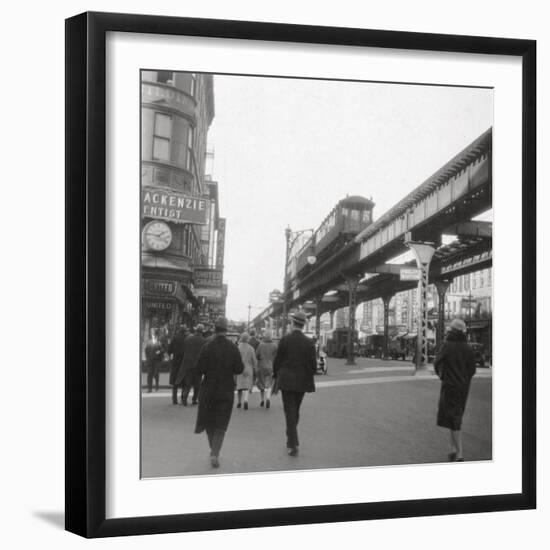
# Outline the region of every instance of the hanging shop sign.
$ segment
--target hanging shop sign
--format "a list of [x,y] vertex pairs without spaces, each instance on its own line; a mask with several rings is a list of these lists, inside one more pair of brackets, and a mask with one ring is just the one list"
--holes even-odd
[[198,297],[202,297],[207,298],[211,300],[222,300],[223,296],[223,290],[220,288],[206,288],[197,286],[195,289],[195,293]]
[[207,287],[222,288],[223,282],[223,273],[221,269],[211,268],[195,268],[194,273],[194,281],[196,288],[203,287],[201,288]]
[[207,206],[208,200],[203,198],[186,195],[156,188],[144,187],[142,190],[141,202],[142,206],[142,216],[146,218],[152,218],[161,219],[177,223],[187,223],[203,225],[207,223]]
[[225,235],[226,225],[226,218],[220,218],[218,224],[217,236],[216,251],[216,266],[222,269],[224,262]]
[[157,296],[175,296],[177,289],[177,281],[154,279],[143,279],[143,290],[145,294]]

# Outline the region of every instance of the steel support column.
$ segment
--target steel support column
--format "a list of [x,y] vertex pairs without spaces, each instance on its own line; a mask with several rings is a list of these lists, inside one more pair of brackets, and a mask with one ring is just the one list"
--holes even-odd
[[349,307],[348,328],[347,355],[346,365],[355,365],[354,332],[355,334],[355,318],[357,295],[357,288],[359,281],[359,276],[345,276],[349,295],[348,309]]
[[413,251],[419,271],[418,298],[418,324],[416,363],[415,374],[422,374],[428,372],[427,365],[428,359],[427,336],[428,315],[427,314],[427,293],[429,266],[435,250],[431,243],[424,243],[409,241],[404,243]]
[[322,296],[319,296],[314,299],[315,307],[316,305],[315,314],[315,335],[318,343],[319,341],[320,343],[320,332],[321,318],[321,314]]
[[393,296],[391,295],[382,296],[383,303],[384,319],[384,329],[383,348],[382,359],[387,360],[389,359],[389,308],[391,300]]
[[445,338],[445,296],[448,289],[452,281],[448,279],[443,279],[441,280],[436,280],[435,283],[438,295],[438,319],[436,337],[436,343],[438,350],[442,345]]

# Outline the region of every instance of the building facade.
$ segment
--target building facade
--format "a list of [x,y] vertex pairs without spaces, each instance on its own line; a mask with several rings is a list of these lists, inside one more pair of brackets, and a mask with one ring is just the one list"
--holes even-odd
[[195,272],[198,266],[208,266],[211,243],[210,234],[210,191],[205,176],[207,133],[214,116],[213,76],[202,74],[162,71],[142,71],[141,90],[141,209],[142,248],[141,253],[141,300],[142,338],[146,339],[152,329],[170,333],[180,324],[192,325],[199,313],[200,303],[195,288]]

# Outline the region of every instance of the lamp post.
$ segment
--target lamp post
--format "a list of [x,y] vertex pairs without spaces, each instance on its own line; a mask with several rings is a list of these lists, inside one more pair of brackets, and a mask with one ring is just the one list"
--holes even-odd
[[[285,335],[287,329],[288,317],[287,300],[289,288],[288,289],[289,284],[288,267],[290,252],[296,241],[299,236],[307,232],[313,232],[315,229],[306,229],[294,231],[291,230],[289,225],[285,230],[286,249],[285,254],[284,285],[282,297],[283,301],[282,310],[283,323],[282,330],[282,334]],[[313,254],[307,258],[308,263],[311,265],[315,264],[316,258]]]

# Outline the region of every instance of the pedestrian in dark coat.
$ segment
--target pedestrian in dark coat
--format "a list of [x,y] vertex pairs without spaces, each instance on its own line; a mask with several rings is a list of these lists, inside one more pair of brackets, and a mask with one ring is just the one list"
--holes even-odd
[[196,326],[193,334],[187,336],[184,342],[184,353],[176,379],[176,385],[182,385],[182,404],[187,407],[187,399],[192,387],[193,389],[192,405],[196,405],[198,401],[199,393],[200,376],[197,369],[197,363],[200,352],[205,342],[203,335],[204,329],[204,325],[200,324]]
[[305,314],[300,311],[291,315],[292,331],[281,339],[275,357],[273,365],[273,372],[276,379],[277,388],[281,390],[286,423],[287,451],[290,456],[297,456],[299,443],[297,429],[301,404],[305,393],[315,391],[314,376],[316,369],[316,355],[313,341],[306,337],[302,332],[307,319]]
[[163,351],[161,343],[159,342],[157,332],[153,329],[150,339],[146,342],[145,349],[148,393],[152,393],[153,378],[155,381],[155,391],[158,391],[159,387],[159,377],[160,367],[163,357]]
[[210,459],[212,467],[219,468],[219,455],[231,416],[234,402],[235,382],[234,376],[243,372],[244,366],[237,346],[226,337],[227,327],[227,320],[219,316],[215,323],[215,334],[212,339],[208,340],[202,349],[198,360],[197,369],[202,378],[200,386],[199,403],[195,429],[195,433],[206,431],[210,448]]
[[451,444],[451,451],[448,456],[450,461],[463,461],[462,437],[461,430],[463,416],[470,387],[471,380],[476,371],[474,353],[466,338],[466,324],[460,319],[454,319],[451,323],[449,332],[443,345],[434,360],[434,368],[442,383],[441,387],[437,418],[437,425],[450,430]]
[[[171,360],[169,382],[172,387],[172,403],[176,406],[178,402],[177,397],[178,389],[182,385],[177,383],[176,384],[177,375],[183,359],[184,351],[184,346],[185,340],[188,334],[187,327],[182,325],[171,341],[168,350]],[[183,390],[182,392],[182,398],[183,396]]]
[[249,339],[248,343],[252,346],[255,352],[256,352],[258,347],[261,341],[257,338],[255,329],[250,329],[249,334]]

